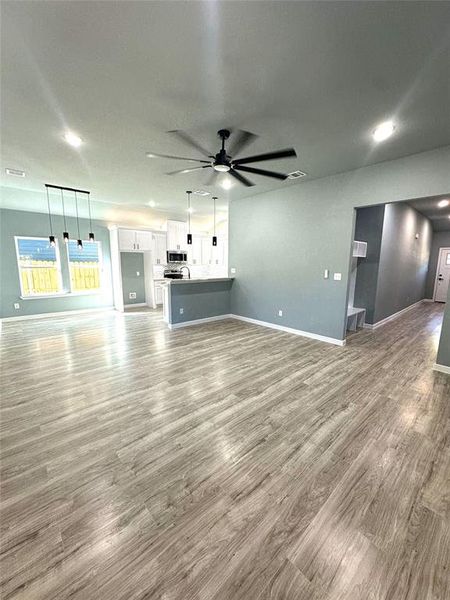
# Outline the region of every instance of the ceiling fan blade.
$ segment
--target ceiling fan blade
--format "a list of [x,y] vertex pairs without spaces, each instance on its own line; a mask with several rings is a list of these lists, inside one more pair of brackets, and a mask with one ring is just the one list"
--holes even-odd
[[296,151],[292,148],[288,149],[252,156],[245,158],[234,160],[232,162],[237,165],[240,164],[247,164],[253,162],[257,162],[261,161],[272,160],[290,157],[297,157]]
[[185,173],[188,173],[206,168],[210,168],[212,166],[208,164],[209,165],[206,165],[184,169],[174,171],[166,173],[166,175],[173,175]]
[[238,165],[234,165],[234,169],[246,172],[252,173],[269,177],[277,179],[284,180],[288,177],[286,174],[265,170],[249,167]]
[[248,187],[254,186],[255,184],[245,177],[233,169],[231,169],[228,173],[232,176],[234,177],[244,185]]
[[231,135],[234,140],[232,139],[230,146],[227,151],[230,156],[234,156],[240,152],[257,138],[260,137],[255,134],[244,130],[237,130],[235,134],[233,130]]
[[193,162],[207,163],[211,162],[209,161],[192,158],[169,155],[151,152],[147,152],[146,155],[149,158],[165,158],[181,160]]
[[213,155],[206,149],[202,146],[188,134],[181,130],[172,130],[167,132],[175,135],[187,144],[194,148],[206,157],[213,158]]

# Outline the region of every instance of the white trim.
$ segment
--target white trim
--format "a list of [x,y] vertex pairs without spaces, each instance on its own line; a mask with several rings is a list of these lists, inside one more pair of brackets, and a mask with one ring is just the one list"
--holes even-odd
[[427,303],[432,303],[435,301],[431,298],[426,298],[422,300],[422,302]]
[[449,374],[450,376],[450,366],[443,365],[441,364],[435,363],[433,366],[433,370],[447,374]]
[[340,346],[344,346],[346,343],[345,339],[342,340],[338,339],[292,328],[272,323],[232,314],[230,316],[231,318],[258,325],[274,329],[320,341]]
[[93,308],[73,310],[55,312],[45,313],[41,313],[29,315],[23,315],[12,317],[3,317],[0,321],[4,322],[22,320],[38,319],[50,317],[54,317],[85,313],[94,312],[110,312],[114,310],[114,307],[101,307],[99,308]]
[[204,323],[233,318],[233,315],[229,314],[220,315],[204,318],[172,324],[168,323],[168,328],[171,330],[181,328],[187,326],[191,326]]
[[403,314],[424,302],[424,300],[422,299],[397,312],[374,324],[365,323],[363,327],[367,329],[373,330],[397,318]]
[[141,303],[134,303],[124,304],[124,307],[146,307],[149,305],[145,302]]

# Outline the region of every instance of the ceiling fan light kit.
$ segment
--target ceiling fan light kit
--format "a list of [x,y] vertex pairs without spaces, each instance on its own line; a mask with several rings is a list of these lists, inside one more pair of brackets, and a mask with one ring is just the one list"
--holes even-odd
[[294,148],[290,148],[237,159],[232,158],[246,146],[257,138],[255,134],[241,130],[237,131],[234,142],[228,152],[225,147],[225,143],[233,133],[227,129],[220,129],[217,134],[221,141],[221,148],[217,154],[212,154],[184,131],[176,130],[168,132],[174,135],[204,156],[209,160],[162,154],[151,152],[145,154],[150,158],[165,158],[200,163],[200,166],[178,170],[166,174],[171,175],[182,174],[209,168],[213,169],[212,178],[209,184],[213,184],[217,175],[223,173],[228,173],[243,185],[249,187],[256,185],[252,181],[242,174],[242,172],[254,174],[281,180],[288,179],[288,174],[245,166],[250,163],[282,159],[297,156]]

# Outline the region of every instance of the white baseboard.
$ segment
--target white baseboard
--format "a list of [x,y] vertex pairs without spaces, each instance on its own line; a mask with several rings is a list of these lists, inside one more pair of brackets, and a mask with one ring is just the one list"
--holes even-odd
[[443,365],[436,363],[433,366],[433,370],[447,374],[449,374],[450,376],[450,366]]
[[258,325],[274,329],[320,341],[340,346],[344,346],[346,343],[345,339],[342,340],[321,335],[284,326],[272,323],[232,314],[230,316],[231,318]]
[[403,314],[424,302],[424,300],[422,299],[395,313],[378,322],[373,324],[365,323],[363,327],[367,329],[373,330],[397,318]]
[[78,314],[96,312],[109,312],[114,311],[114,307],[101,307],[99,308],[93,308],[72,310],[55,312],[43,313],[28,315],[23,315],[12,317],[5,317],[0,320],[0,322],[5,322],[21,320],[26,320],[48,318],[55,317]]
[[433,303],[434,301],[434,299],[430,298],[426,298],[422,300],[422,302],[427,303]]
[[171,324],[168,324],[168,328],[172,330],[174,329],[178,329],[183,327],[196,325],[220,320],[229,319],[233,315],[226,314],[204,318],[188,321]]
[[148,304],[144,302],[145,303],[136,303],[124,304],[124,308],[129,307],[138,307],[136,308],[143,307],[147,307],[148,305]]

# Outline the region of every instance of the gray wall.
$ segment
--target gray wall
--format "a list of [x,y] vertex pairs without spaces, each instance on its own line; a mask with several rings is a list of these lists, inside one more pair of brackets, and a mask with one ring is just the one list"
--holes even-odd
[[363,208],[357,210],[354,240],[367,241],[367,257],[358,259],[355,287],[354,306],[366,309],[366,322],[373,324],[379,269],[383,227],[385,209],[385,205]]
[[[450,146],[397,160],[382,163],[351,172],[311,181],[306,180],[277,190],[234,200],[230,203],[229,237],[230,251],[229,266],[237,269],[231,295],[231,312],[236,314],[283,325],[343,340],[345,333],[348,277],[354,224],[354,207],[359,207],[448,193],[450,189]],[[324,280],[322,271],[327,268],[342,273],[342,281]],[[284,309],[283,318],[278,318],[277,312],[279,308]]]
[[[143,253],[125,252],[121,252],[121,259],[122,282],[123,294],[123,300],[125,305],[130,304],[145,303],[145,287],[144,264],[144,258]],[[136,299],[129,299],[129,292],[136,292]],[[139,277],[137,274],[139,271]]]
[[442,325],[441,335],[440,340],[436,362],[438,364],[446,366],[450,368],[450,285],[449,287],[447,297],[447,301],[445,307],[444,317]]
[[[47,214],[1,209],[0,214],[0,317],[9,317],[94,308],[111,307],[113,302],[111,279],[111,268],[109,238],[109,231],[104,223],[93,221],[93,229],[97,240],[101,242],[103,261],[103,270],[102,275],[103,289],[101,293],[82,295],[67,295],[62,297],[42,299],[20,299],[20,285],[15,246],[14,236],[48,237],[49,233],[49,223]],[[59,244],[61,259],[63,282],[68,289],[70,279],[65,244],[60,239]],[[61,237],[63,229],[63,219],[59,216],[53,217],[55,235]],[[80,228],[82,237],[86,239],[89,229],[89,224],[87,220],[80,219]],[[68,228],[73,237],[76,237],[76,220],[72,218],[67,218]],[[15,310],[13,306],[17,301],[20,305],[20,310]]]
[[375,310],[373,323],[380,321],[421,300],[425,297],[425,288],[432,238],[432,227],[429,220],[410,206],[402,203],[393,203],[385,206],[384,218],[375,306]]
[[450,247],[450,231],[439,231],[433,233],[433,236],[428,271],[426,285],[425,297],[431,299],[433,298],[434,289],[439,250],[442,247]]
[[[230,294],[233,282],[232,280],[211,282],[171,284],[169,292],[171,296],[171,314],[170,323],[174,324],[204,318],[222,315],[230,314]],[[180,314],[180,308],[184,309],[183,314]]]

